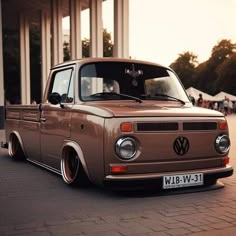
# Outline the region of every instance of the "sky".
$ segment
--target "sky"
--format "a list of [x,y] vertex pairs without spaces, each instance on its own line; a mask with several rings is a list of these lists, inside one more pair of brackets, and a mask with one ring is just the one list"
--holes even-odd
[[[230,39],[232,43],[236,43],[236,0],[129,0],[129,53],[132,58],[153,61],[168,66],[177,59],[179,54],[189,51],[198,56],[198,62],[200,63],[205,61],[210,57],[212,48],[222,39]],[[108,0],[103,3],[103,27],[107,29],[113,37],[113,0]],[[89,19],[89,14],[87,10],[82,13],[82,38],[89,38],[89,29],[88,25]]]

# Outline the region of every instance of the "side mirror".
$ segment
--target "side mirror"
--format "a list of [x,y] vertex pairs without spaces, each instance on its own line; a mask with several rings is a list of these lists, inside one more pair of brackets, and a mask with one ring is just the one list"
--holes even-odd
[[54,92],[50,94],[48,98],[48,100],[51,104],[56,105],[61,103],[61,95],[59,93],[55,92]]

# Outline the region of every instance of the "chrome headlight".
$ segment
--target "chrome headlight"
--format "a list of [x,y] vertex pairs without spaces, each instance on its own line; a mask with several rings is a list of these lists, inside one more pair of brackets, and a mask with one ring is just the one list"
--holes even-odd
[[116,143],[115,149],[116,153],[120,158],[124,160],[128,160],[132,159],[135,155],[137,151],[137,145],[135,139],[134,139],[130,137],[122,137],[124,138],[120,138]]
[[228,136],[226,135],[220,135],[216,138],[215,143],[215,147],[217,152],[221,154],[224,154],[228,152],[230,147],[230,140]]

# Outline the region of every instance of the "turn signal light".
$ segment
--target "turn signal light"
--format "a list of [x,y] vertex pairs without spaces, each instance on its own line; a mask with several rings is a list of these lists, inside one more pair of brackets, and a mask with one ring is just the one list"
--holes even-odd
[[225,165],[229,164],[229,157],[226,157],[223,161],[224,166]]
[[227,130],[227,126],[228,128],[227,123],[226,121],[220,121],[218,124],[219,129],[222,130]]
[[127,166],[123,165],[114,165],[110,167],[110,169],[111,173],[115,174],[126,173],[127,171]]
[[123,122],[125,123],[121,123],[120,128],[121,131],[124,132],[132,132],[133,130],[133,124],[129,122]]

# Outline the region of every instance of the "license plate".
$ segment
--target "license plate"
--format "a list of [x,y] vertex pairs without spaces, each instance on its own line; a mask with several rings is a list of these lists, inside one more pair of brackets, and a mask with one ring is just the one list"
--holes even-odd
[[163,179],[163,189],[179,188],[184,187],[196,186],[203,185],[203,173],[194,173],[189,174],[172,175],[164,176]]

